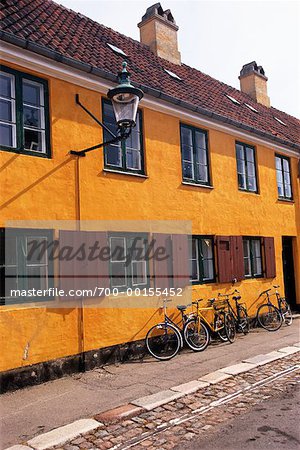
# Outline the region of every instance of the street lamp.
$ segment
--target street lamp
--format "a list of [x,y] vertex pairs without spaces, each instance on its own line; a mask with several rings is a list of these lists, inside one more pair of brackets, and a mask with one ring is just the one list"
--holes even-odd
[[127,63],[123,62],[122,67],[122,71],[118,73],[118,78],[119,84],[114,88],[109,90],[107,94],[108,98],[111,100],[117,124],[117,134],[115,134],[92,114],[79,100],[79,95],[76,94],[75,100],[78,105],[104,129],[112,136],[112,139],[106,142],[78,151],[70,151],[69,154],[80,156],[85,156],[86,153],[93,150],[107,145],[116,143],[128,138],[130,136],[132,129],[136,124],[136,118],[139,101],[143,98],[143,91],[133,86],[130,81],[130,74],[127,70]]

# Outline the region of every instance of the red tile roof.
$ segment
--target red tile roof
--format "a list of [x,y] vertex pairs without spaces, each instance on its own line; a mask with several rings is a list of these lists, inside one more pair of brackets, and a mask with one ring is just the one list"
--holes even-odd
[[[77,61],[98,69],[89,69],[102,76],[113,78],[119,69],[124,56],[116,54],[106,43],[112,44],[123,50],[128,56],[128,64],[132,77],[132,81],[140,85],[148,93],[175,103],[204,115],[241,127],[257,134],[288,145],[300,151],[300,121],[293,117],[272,107],[268,108],[255,102],[247,95],[185,64],[175,65],[154,55],[147,46],[100,24],[82,15],[57,4],[50,0],[3,0],[1,13],[2,25],[2,39],[24,47],[26,39],[28,48],[38,53],[47,55],[45,48],[55,52],[52,56],[59,60],[63,56],[62,62],[70,63]],[[178,75],[183,81],[174,79],[162,69],[166,68]],[[241,105],[234,104],[225,94],[232,96],[239,101]],[[252,111],[243,104],[247,103],[257,109],[258,113]],[[274,116],[284,122],[286,126],[275,120]]]

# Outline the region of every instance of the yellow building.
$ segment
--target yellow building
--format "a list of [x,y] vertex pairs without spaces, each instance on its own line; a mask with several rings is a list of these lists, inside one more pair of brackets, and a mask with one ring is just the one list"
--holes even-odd
[[[18,15],[13,5],[6,8],[2,31],[0,193],[1,259],[0,263],[2,305],[0,309],[1,353],[1,377],[4,390],[44,381],[80,369],[83,355],[87,368],[120,358],[133,357],[150,326],[160,319],[160,299],[155,297],[150,308],[145,298],[108,295],[101,297],[101,309],[89,299],[83,301],[84,310],[78,305],[61,304],[58,297],[14,299],[7,294],[8,277],[24,289],[31,286],[26,277],[22,277],[25,261],[24,245],[31,238],[47,239],[46,222],[65,221],[69,223],[95,221],[149,221],[190,222],[192,227],[191,290],[194,298],[209,298],[238,288],[251,314],[255,315],[260,293],[278,283],[295,310],[300,304],[300,222],[299,187],[300,121],[270,106],[267,90],[267,79],[262,68],[254,62],[244,65],[240,74],[241,91],[235,89],[183,64],[177,46],[177,28],[172,14],[156,4],[148,9],[140,24],[141,44],[57,4],[40,0],[23,0]],[[109,137],[75,101],[76,94],[87,109],[111,129],[115,127],[111,105],[106,96],[108,89],[115,85],[117,72],[126,59],[132,82],[144,91],[132,137],[120,146],[110,146],[91,152],[84,158],[69,154],[69,150],[77,150],[96,145]],[[58,266],[46,261],[26,268],[38,285],[57,286]],[[133,282],[118,259],[115,268],[125,287],[133,288]],[[36,225],[20,235],[13,227],[13,221],[35,221]],[[151,268],[144,265],[144,274],[153,284]],[[60,240],[60,228],[50,231]]]

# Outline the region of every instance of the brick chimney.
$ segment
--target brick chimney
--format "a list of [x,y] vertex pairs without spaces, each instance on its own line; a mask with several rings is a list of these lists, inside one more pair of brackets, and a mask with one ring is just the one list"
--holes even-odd
[[240,90],[245,93],[251,96],[253,100],[265,106],[270,107],[270,99],[267,94],[267,81],[268,79],[265,75],[264,69],[260,65],[259,67],[255,61],[244,65],[241,70],[239,78],[240,82]]
[[148,8],[146,12],[138,26],[140,29],[140,39],[141,43],[148,45],[154,54],[171,62],[180,65],[181,63],[181,57],[178,48],[177,34],[178,28],[172,15],[170,10],[163,11],[160,3],[156,3]]

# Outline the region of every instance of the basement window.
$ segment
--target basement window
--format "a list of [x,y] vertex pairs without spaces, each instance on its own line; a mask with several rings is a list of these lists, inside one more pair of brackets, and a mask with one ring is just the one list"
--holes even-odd
[[122,50],[116,46],[112,44],[108,43],[107,42],[107,46],[116,53],[123,56],[127,57],[127,54]]
[[280,119],[274,116],[274,119],[281,124],[285,126],[287,126],[286,123],[285,123]]
[[178,80],[181,81],[183,80],[177,75],[171,71],[166,69],[164,69],[165,72],[173,78]]
[[258,110],[256,109],[252,106],[250,104],[244,103],[244,105],[252,111],[256,113],[258,113]]
[[235,104],[238,105],[240,105],[240,102],[233,97],[227,94],[224,95]]

